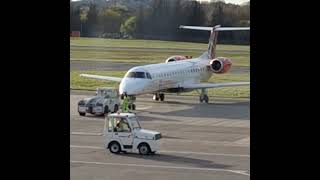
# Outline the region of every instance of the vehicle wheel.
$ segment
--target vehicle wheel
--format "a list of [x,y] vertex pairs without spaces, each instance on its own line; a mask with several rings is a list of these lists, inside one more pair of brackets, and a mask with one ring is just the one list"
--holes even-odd
[[148,145],[149,144],[144,143],[140,145],[139,144],[138,150],[139,148],[139,153],[142,155],[146,155],[150,153],[150,149]]
[[117,104],[114,106],[114,113],[116,113],[117,112],[119,108]]
[[129,110],[132,110],[132,104],[129,104],[128,107]]
[[160,97],[160,101],[164,101],[165,95],[164,94],[160,94],[159,97]]
[[209,98],[206,94],[204,97],[205,103],[208,103],[209,102]]
[[80,117],[81,116],[85,116],[86,113],[83,113],[79,112]]
[[201,96],[199,97],[200,103],[203,103],[203,98]]
[[108,114],[109,110],[108,106],[105,106],[104,110],[104,114]]
[[116,142],[112,142],[109,147],[110,152],[113,153],[117,154],[120,153],[121,149],[120,145],[118,145],[120,144]]
[[136,105],[134,104],[132,104],[132,110],[136,110]]

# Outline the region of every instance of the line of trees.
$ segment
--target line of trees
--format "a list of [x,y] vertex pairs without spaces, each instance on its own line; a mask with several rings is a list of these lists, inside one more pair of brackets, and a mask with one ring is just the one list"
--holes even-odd
[[[85,5],[75,5],[74,2],[70,2],[70,31],[81,31],[81,36],[88,37],[99,37],[126,38],[130,37],[140,39],[180,40],[186,41],[207,42],[209,33],[189,30],[182,30],[178,28],[181,25],[208,26],[218,25],[227,26],[250,26],[250,4],[240,6],[232,4],[227,4],[221,1],[208,3],[200,3],[196,1],[184,0],[149,0],[147,4],[141,4],[137,7],[133,8],[125,4],[115,3],[107,4],[103,6],[98,4],[93,1]],[[250,40],[250,32],[224,32],[219,34],[219,43],[244,44],[249,44]]]

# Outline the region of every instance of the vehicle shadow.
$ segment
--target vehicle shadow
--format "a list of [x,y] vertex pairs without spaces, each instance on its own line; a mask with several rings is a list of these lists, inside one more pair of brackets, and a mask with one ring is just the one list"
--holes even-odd
[[[150,121],[159,120],[164,121],[177,122],[181,122],[178,120],[170,118],[166,118],[166,116],[165,116],[162,118],[157,117],[157,118],[146,116],[148,115],[139,115],[139,121],[143,122],[144,121]],[[154,113],[152,114],[157,114],[155,113]]]
[[144,159],[154,161],[164,162],[174,164],[182,165],[200,168],[213,168],[226,169],[232,167],[232,165],[230,165],[215,163],[212,161],[207,160],[203,159],[199,159],[181,156],[172,155],[166,154],[143,155],[136,154],[132,153],[122,153],[118,155],[134,158],[140,159]]

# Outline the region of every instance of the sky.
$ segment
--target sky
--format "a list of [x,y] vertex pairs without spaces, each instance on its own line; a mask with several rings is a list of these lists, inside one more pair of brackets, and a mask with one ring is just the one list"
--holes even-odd
[[[244,2],[247,2],[249,0],[225,0],[226,4],[227,3],[240,4]],[[71,0],[74,1],[80,1],[78,0]],[[206,0],[202,0],[204,1]]]

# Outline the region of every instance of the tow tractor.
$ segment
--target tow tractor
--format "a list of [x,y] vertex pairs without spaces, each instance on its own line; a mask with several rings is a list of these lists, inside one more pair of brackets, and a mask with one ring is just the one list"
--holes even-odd
[[97,88],[96,95],[96,96],[88,98],[83,99],[78,102],[78,111],[80,116],[85,116],[86,113],[88,113],[96,115],[101,115],[106,114],[110,112],[117,112],[120,106],[120,102],[118,90],[114,88],[104,87],[100,88]]
[[133,113],[121,113],[117,113],[109,114],[105,119],[104,134],[105,148],[110,150],[111,153],[129,152],[138,153],[142,155],[153,154],[159,150],[160,139],[162,138],[161,133],[155,131],[143,129],[141,127],[137,116]]

